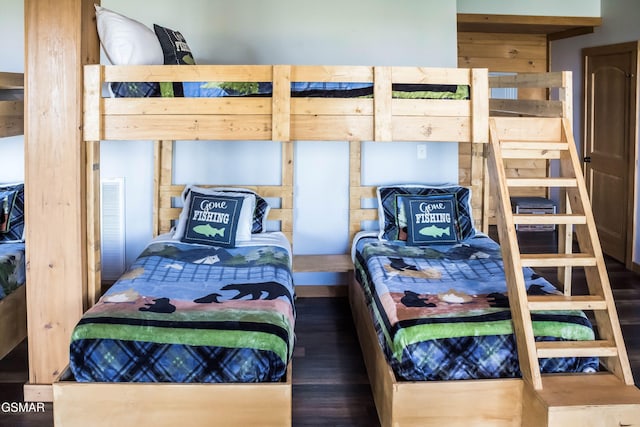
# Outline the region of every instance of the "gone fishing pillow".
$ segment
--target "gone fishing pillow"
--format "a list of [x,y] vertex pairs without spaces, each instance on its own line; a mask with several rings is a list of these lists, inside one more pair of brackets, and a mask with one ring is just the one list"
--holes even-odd
[[457,212],[457,205],[454,194],[445,194],[447,195],[427,196],[412,196],[402,197],[404,204],[404,211],[406,216],[407,230],[407,245],[424,245],[442,243],[456,243],[459,239],[459,234],[456,226]]
[[223,196],[214,196],[192,192],[189,196],[188,211],[189,215],[186,221],[184,232],[181,241],[188,243],[194,243],[226,247],[234,247],[236,243],[236,234],[243,201],[243,197]]
[[452,195],[456,212],[454,220],[457,240],[463,240],[475,235],[470,203],[470,191],[467,187],[455,186],[398,185],[380,186],[377,190],[379,225],[379,238],[383,240],[407,240],[408,226],[405,198],[417,196],[423,197],[430,196],[441,196]]
[[175,239],[190,243],[195,243],[227,247],[234,247],[237,241],[247,241],[251,239],[252,216],[255,206],[255,198],[254,194],[232,195],[222,192],[202,192],[190,191],[186,198],[174,235]]

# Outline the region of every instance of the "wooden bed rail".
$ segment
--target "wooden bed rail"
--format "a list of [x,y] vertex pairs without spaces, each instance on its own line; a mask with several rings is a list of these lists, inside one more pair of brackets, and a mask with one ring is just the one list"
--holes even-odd
[[23,93],[24,87],[24,77],[23,73],[0,72],[0,137],[6,137],[20,135],[24,134],[24,97]]
[[[560,72],[540,73],[522,73],[510,75],[489,76],[489,89],[504,88],[513,88],[518,90],[518,99],[499,99],[491,98],[489,102],[490,116],[554,117],[572,117],[572,77],[571,72],[564,71]],[[544,96],[539,96],[542,90]]]
[[[487,69],[399,67],[262,65],[242,66],[220,65],[176,66],[115,66],[87,65],[85,69],[85,140],[237,140],[396,141],[449,141],[486,143],[488,139]],[[123,82],[272,82],[274,95],[264,98],[233,97],[217,98],[102,98],[104,83]],[[372,98],[291,98],[290,83],[295,81],[318,82],[349,82],[372,83],[375,91]],[[471,100],[440,100],[392,99],[392,83],[469,85]]]

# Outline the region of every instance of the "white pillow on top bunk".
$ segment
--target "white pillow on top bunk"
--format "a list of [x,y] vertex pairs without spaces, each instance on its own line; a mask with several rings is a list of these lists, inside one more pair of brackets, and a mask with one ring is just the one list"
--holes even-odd
[[113,65],[162,65],[164,61],[163,51],[155,32],[143,24],[137,21],[103,7],[95,5],[98,35],[106,56]]

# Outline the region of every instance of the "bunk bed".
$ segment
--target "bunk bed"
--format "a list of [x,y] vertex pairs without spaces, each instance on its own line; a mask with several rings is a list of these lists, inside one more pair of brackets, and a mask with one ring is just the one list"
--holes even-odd
[[[470,142],[488,159],[476,177],[481,184],[483,208],[480,224],[467,204],[464,184],[448,188],[410,185],[361,187],[360,166],[351,169],[352,194],[350,220],[352,232],[361,228],[362,218],[378,219],[381,231],[356,233],[353,243],[354,277],[349,288],[349,299],[381,425],[516,426],[633,425],[640,417],[640,391],[634,386],[599,245],[580,178],[580,168],[570,130],[571,104],[571,81],[569,73],[542,73],[489,78],[489,88],[520,88],[521,92],[540,87],[553,96],[548,100],[520,99],[490,99],[488,123],[490,134],[488,145],[484,139]],[[557,224],[559,232],[558,254],[519,254],[515,224]],[[547,194],[553,186],[560,187],[561,210],[559,215],[512,215],[510,197],[528,191]],[[540,332],[538,321],[554,323],[553,316],[566,314],[568,309],[586,335],[558,340],[536,342],[533,331]],[[501,350],[478,321],[491,319],[503,307],[512,313],[515,348]],[[440,205],[429,212],[439,216],[451,212],[451,229],[432,225],[426,234],[431,243],[421,247],[418,220],[412,222],[408,214],[425,214],[419,209],[422,202]],[[587,294],[571,289],[572,271],[583,266],[589,281]],[[529,267],[557,267],[556,290]],[[547,163],[544,175],[527,175],[521,165],[534,161]],[[497,223],[501,245],[494,243],[483,232],[489,222]],[[354,141],[351,152],[351,165],[361,165],[360,144]],[[572,253],[574,226],[582,253]],[[560,162],[560,177],[549,176],[553,162]],[[378,207],[363,209],[365,199],[378,199]],[[502,372],[505,355],[517,363]],[[464,226],[469,217],[476,218],[476,231]],[[484,276],[475,274],[473,265],[482,266]],[[552,367],[547,364],[555,360],[569,365]],[[595,319],[595,334],[586,318]],[[491,280],[502,281],[498,291]],[[459,209],[447,208],[448,200]]]
[[[431,69],[414,67],[271,66],[109,66],[90,65],[85,67],[85,97],[84,138],[87,150],[88,267],[89,275],[87,294],[95,302],[100,296],[98,197],[100,140],[156,140],[156,200],[154,221],[158,235],[168,232],[181,210],[173,203],[184,187],[172,183],[173,140],[267,140],[282,145],[282,185],[252,188],[265,197],[280,197],[280,209],[272,209],[273,219],[280,221],[282,232],[291,240],[293,228],[293,140],[339,141],[392,140],[438,141],[454,127],[461,141],[470,141],[473,134],[486,139],[486,85],[486,70]],[[282,383],[220,384],[77,382],[68,369],[53,386],[56,423],[67,425],[130,422],[138,415],[143,422],[164,425],[187,421],[197,424],[213,419],[233,424],[256,425],[286,425],[291,423],[291,368]],[[102,87],[112,82],[249,82],[269,85],[269,96],[203,97],[102,98]],[[299,82],[319,82],[332,87],[334,83],[366,85],[370,93],[346,98],[323,94],[297,97],[291,87]],[[420,91],[442,90],[441,85],[464,89],[463,99],[400,99],[399,109],[392,105],[395,83],[423,86]],[[482,168],[483,160],[479,151],[463,150],[466,162],[465,177],[474,177],[473,166]],[[476,208],[480,213],[482,200],[478,197]],[[133,406],[137,408],[135,415],[125,409]],[[296,257],[295,264],[306,259]]]
[[[20,183],[0,184],[0,215],[3,215],[0,236],[0,359],[7,354],[27,337],[26,316],[25,265],[25,248],[23,232],[24,226],[24,184]],[[24,127],[23,73],[16,73],[0,72],[0,138],[22,135]]]
[[[262,140],[282,144],[282,186],[280,219],[283,232],[291,239],[293,230],[293,141],[349,141],[350,151],[350,237],[355,237],[364,222],[377,219],[377,209],[366,209],[362,199],[376,199],[376,188],[361,185],[362,142],[420,141],[458,143],[459,185],[470,189],[469,207],[476,231],[487,232],[491,209],[495,209],[498,224],[514,219],[504,217],[504,196],[491,199],[489,173],[489,130],[505,126],[489,115],[489,81],[486,70],[407,67],[328,66],[215,66],[211,65],[119,66],[85,66],[84,135],[87,150],[88,286],[86,293],[93,302],[100,296],[98,196],[100,140],[156,140],[156,215],[157,233],[167,233],[180,210],[171,201],[182,193],[184,187],[171,183],[173,140]],[[291,395],[290,372],[283,383],[252,384],[114,383],[76,382],[67,371],[53,386],[56,424],[71,425],[131,423],[134,416],[141,422],[166,425],[187,421],[195,425],[213,419],[248,425],[291,424]],[[403,381],[396,378],[383,355],[359,284],[352,282],[349,289],[353,315],[382,425],[492,425],[552,425],[537,398],[521,378],[475,379],[459,381]],[[268,83],[269,93],[263,96],[102,98],[103,86],[113,82],[189,83],[216,82]],[[371,90],[366,96],[336,97],[325,94],[297,97],[293,86],[304,82],[364,84]],[[393,87],[408,85],[465,86],[467,95],[461,99],[397,98]],[[294,257],[293,271],[332,271],[336,255]],[[610,401],[625,403],[624,416],[637,414],[637,395],[613,393]],[[505,127],[529,131],[533,128],[519,116]],[[274,187],[258,187],[254,190],[266,197],[274,197]],[[565,101],[561,110],[554,118],[568,117]],[[558,376],[560,386],[571,385],[571,380]],[[508,284],[516,274],[507,268]],[[523,406],[529,404],[528,415],[523,415]],[[431,86],[423,86],[421,92],[430,92]],[[580,306],[587,306],[592,300],[586,299]],[[136,407],[136,415],[126,409]],[[551,128],[559,133],[557,124]]]

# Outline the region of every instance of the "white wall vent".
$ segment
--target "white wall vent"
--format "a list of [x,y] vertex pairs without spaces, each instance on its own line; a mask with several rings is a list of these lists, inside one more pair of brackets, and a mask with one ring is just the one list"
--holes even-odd
[[101,180],[101,254],[102,280],[115,280],[125,271],[125,212],[124,177],[105,179]]

